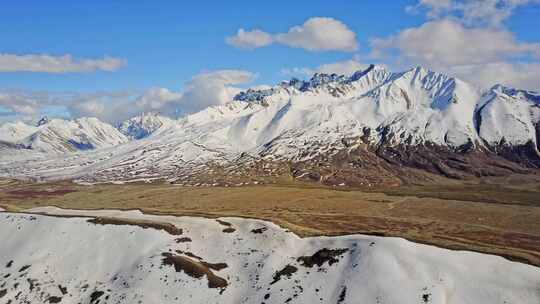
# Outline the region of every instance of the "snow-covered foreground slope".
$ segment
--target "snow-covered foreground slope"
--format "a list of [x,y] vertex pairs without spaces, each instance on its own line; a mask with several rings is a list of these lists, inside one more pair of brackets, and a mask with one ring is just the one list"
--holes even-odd
[[502,303],[540,303],[540,269],[494,256],[464,251],[453,251],[414,243],[401,239],[357,235],[338,237],[301,238],[271,223],[255,220],[228,218],[217,220],[200,218],[144,215],[137,211],[88,211],[66,210],[49,207],[32,211],[64,216],[56,217],[32,214],[0,213],[0,303],[281,303]]

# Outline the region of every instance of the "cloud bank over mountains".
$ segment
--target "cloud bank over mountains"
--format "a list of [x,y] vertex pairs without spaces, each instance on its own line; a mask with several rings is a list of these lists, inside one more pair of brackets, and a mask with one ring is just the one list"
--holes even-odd
[[96,117],[104,121],[113,123],[121,121],[143,112],[158,112],[169,117],[177,117],[182,114],[195,112],[210,106],[219,105],[231,100],[241,89],[234,85],[246,84],[255,79],[256,75],[248,71],[236,70],[216,70],[218,71],[204,72],[196,75],[186,83],[182,91],[173,91],[166,88],[151,88],[141,93],[127,92],[102,92],[91,94],[69,93],[8,92],[0,94],[0,106],[20,115],[28,120],[37,119],[43,108],[64,106],[72,117]]
[[505,22],[511,17],[515,10],[526,5],[540,4],[539,0],[421,0],[415,4],[404,9],[411,14],[424,14],[426,21],[418,26],[400,29],[394,34],[384,37],[371,37],[367,44],[368,48],[349,60],[324,64],[318,67],[297,67],[281,69],[284,75],[304,75],[316,72],[328,72],[340,74],[350,74],[352,68],[361,67],[373,62],[385,64],[395,71],[417,66],[422,66],[452,75],[464,79],[481,87],[486,88],[498,83],[525,89],[540,90],[540,42],[532,42],[520,41],[513,32],[505,26]]

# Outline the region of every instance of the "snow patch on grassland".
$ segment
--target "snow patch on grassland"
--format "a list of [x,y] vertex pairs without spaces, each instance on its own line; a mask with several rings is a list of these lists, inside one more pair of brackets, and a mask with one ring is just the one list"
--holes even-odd
[[[360,299],[367,302],[380,303],[540,303],[540,268],[509,261],[500,257],[464,251],[453,251],[410,242],[403,239],[358,235],[335,237],[301,238],[269,222],[235,218],[208,219],[204,218],[144,215],[139,211],[100,210],[96,211],[66,210],[47,207],[29,210],[35,213],[49,213],[57,216],[7,213],[0,214],[0,273],[5,283],[0,290],[1,301],[26,299],[31,302],[68,303],[178,303],[355,303]],[[174,225],[174,230],[166,229],[167,225]]]

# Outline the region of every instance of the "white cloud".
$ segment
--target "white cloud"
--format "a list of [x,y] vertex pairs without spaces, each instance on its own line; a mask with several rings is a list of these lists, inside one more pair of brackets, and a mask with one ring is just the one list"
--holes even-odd
[[263,47],[268,45],[274,42],[271,35],[263,31],[257,29],[250,31],[246,31],[242,28],[238,30],[236,35],[231,37],[227,37],[226,40],[227,43],[234,46],[238,48],[247,49],[253,49]]
[[429,21],[418,27],[403,29],[395,35],[385,38],[371,39],[372,58],[389,60],[396,66],[402,67],[414,65],[423,65],[438,71],[454,75],[485,88],[500,83],[513,87],[540,90],[540,62],[540,43],[521,42],[516,39],[513,33],[504,27],[504,21],[508,19],[518,7],[533,4],[539,4],[540,0],[419,0],[416,5],[407,7],[407,11],[415,13],[424,11]]
[[135,104],[139,112],[145,112],[162,111],[166,104],[171,102],[178,101],[182,96],[182,94],[177,92],[173,92],[166,88],[151,88],[135,100]]
[[[69,106],[69,110],[73,116],[77,117],[81,117],[85,116],[103,118],[107,115],[106,111],[107,109],[112,110],[111,107],[107,107],[107,105],[101,100],[97,98],[93,99],[83,99],[78,101]],[[111,115],[117,115],[121,113],[113,114],[111,110]]]
[[[539,64],[535,62],[540,56],[540,43],[533,43],[521,42],[516,39],[513,33],[501,27],[483,26],[468,26],[456,19],[442,19],[429,21],[418,27],[403,29],[395,35],[385,38],[371,39],[372,57],[389,59],[395,66],[408,67],[415,65],[420,65],[457,76],[483,87],[489,87],[497,83],[501,83],[511,86],[536,90],[540,89],[539,74]],[[514,0],[515,5],[526,1]]]
[[516,88],[533,90],[538,91],[540,88],[540,64],[536,63],[517,63],[498,62],[486,64],[458,66],[452,67],[448,69],[448,73],[476,84],[483,88],[487,88],[492,86],[495,84],[501,84]]
[[420,0],[416,5],[407,7],[407,11],[412,12],[416,12],[420,10],[425,10],[428,18],[434,19],[450,17],[469,25],[478,25],[499,26],[513,14],[514,10],[520,6],[537,3],[540,3],[540,0]]
[[254,79],[255,75],[247,71],[235,70],[219,70],[210,72],[204,72],[194,76],[191,80],[187,82],[183,91],[175,92],[165,88],[152,88],[137,96],[130,93],[111,93],[84,95],[65,103],[73,117],[91,116],[113,123],[121,121],[144,112],[157,112],[163,115],[174,117],[184,114],[199,111],[209,106],[222,104],[230,101],[241,90],[233,86],[246,83]]
[[240,70],[217,70],[219,71],[205,72],[194,76],[187,84],[184,92],[179,104],[185,112],[192,112],[203,109],[209,106],[222,104],[231,100],[241,90],[233,85],[243,84],[252,81],[255,77],[254,73]]
[[316,17],[307,20],[303,25],[292,27],[287,33],[277,34],[275,40],[281,43],[293,47],[304,48],[311,51],[328,50],[332,50],[353,51],[357,49],[358,45],[355,33],[350,30],[346,25],[339,21],[332,18]]
[[0,94],[0,107],[9,110],[12,114],[23,115],[33,115],[37,113],[39,109],[39,104],[36,98],[30,94],[26,94],[19,92],[4,92]]
[[[6,90],[1,92],[0,93],[0,122],[15,120],[23,120],[32,122],[49,112],[55,112],[60,116],[66,113],[58,113],[58,107],[63,108],[64,93],[54,93],[34,91],[12,90]],[[69,96],[73,96],[73,94],[69,94]]]
[[267,46],[273,43],[279,43],[290,47],[301,48],[311,51],[328,51],[332,50],[343,51],[353,51],[358,48],[358,44],[355,33],[348,28],[345,24],[338,20],[326,17],[314,17],[307,20],[304,24],[292,27],[285,33],[280,33],[272,34],[256,29],[248,32],[241,28],[236,35],[225,39],[227,43],[239,48],[252,49]]
[[75,93],[62,99],[59,103],[63,105],[67,110],[72,118],[85,117],[96,117],[103,121],[112,122],[117,122],[128,118],[138,113],[138,108],[133,101],[135,95],[131,92],[95,92],[97,93],[83,94],[79,94]]
[[58,56],[54,56],[43,54],[16,55],[14,54],[0,54],[0,72],[33,72],[56,73],[65,73],[101,71],[116,71],[127,64],[124,59],[110,57],[106,57],[95,59],[88,59],[84,58],[80,59],[74,58],[70,55]]
[[402,60],[416,64],[426,65],[433,68],[443,68],[458,65],[465,65],[498,62],[508,59],[531,56],[540,56],[540,43],[525,43],[517,41],[511,32],[502,29],[486,28],[469,28],[456,21],[445,19],[425,23],[419,27],[404,29],[394,36],[381,39],[372,39],[371,44],[374,54],[381,54],[388,50],[397,50]]

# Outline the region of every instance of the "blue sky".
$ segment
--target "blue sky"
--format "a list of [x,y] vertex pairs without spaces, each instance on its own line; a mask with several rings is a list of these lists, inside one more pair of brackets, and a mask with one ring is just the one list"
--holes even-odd
[[[392,1],[391,6],[377,7],[373,1],[311,1],[307,4],[300,1],[273,1],[271,5],[252,1],[213,1],[149,1],[145,4],[136,4],[132,1],[59,1],[55,4],[34,0],[31,5],[13,2],[4,5],[0,11],[0,32],[3,40],[1,53],[29,54],[42,53],[58,55],[71,54],[78,57],[100,57],[107,55],[128,59],[128,66],[114,73],[99,73],[76,75],[57,75],[20,73],[0,74],[0,87],[5,88],[27,88],[43,90],[103,90],[136,89],[155,86],[179,87],[192,76],[202,71],[228,68],[249,70],[258,73],[261,81],[270,83],[283,78],[280,71],[283,67],[308,66],[350,58],[352,54],[340,52],[311,52],[279,46],[253,51],[238,50],[225,43],[225,37],[232,35],[240,28],[263,28],[270,32],[284,31],[314,16],[329,16],[342,21],[356,32],[360,41],[364,41],[373,36],[387,35],[404,26],[421,23],[421,16],[405,16],[403,9],[410,1]],[[394,18],[392,11],[399,12],[403,18]]]
[[[247,79],[222,81],[223,88],[275,83],[292,76],[307,77],[324,64],[355,62],[359,66],[373,62],[384,64],[395,71],[419,65],[479,81],[477,85],[499,82],[540,90],[540,68],[536,66],[540,57],[540,3],[533,0],[484,0],[468,1],[436,0],[402,1],[158,1],[45,1],[3,2],[0,11],[0,32],[2,39],[0,51],[6,58],[0,60],[0,90],[7,96],[17,95],[8,101],[0,99],[0,117],[33,119],[48,111],[74,116],[86,114],[81,103],[87,101],[87,95],[129,92],[130,97],[107,97],[99,102],[107,104],[125,99],[136,100],[151,89],[166,88],[177,99],[184,94],[188,85],[197,86],[192,77],[206,73],[215,78],[211,73],[224,70],[245,71],[253,74]],[[314,30],[339,23],[355,38],[344,43],[355,43],[356,48],[334,47],[306,40],[314,37],[278,37],[278,33],[287,33],[293,26],[301,26],[313,17],[325,17],[326,23],[317,23]],[[448,30],[458,32],[464,45],[470,45],[468,38],[473,41],[471,48],[481,48],[476,59],[468,52],[451,58],[452,53],[428,48],[451,42],[436,40]],[[241,28],[249,32],[256,29],[272,37],[268,45],[244,48],[227,42],[227,37],[234,37]],[[99,68],[72,66],[63,72],[54,71],[38,56],[48,56],[54,60],[68,54],[74,61],[95,60]],[[71,92],[73,96],[63,99],[70,106],[63,107],[41,97],[35,98],[31,92],[48,92],[51,96],[60,92]],[[507,71],[507,79],[487,78],[491,71]],[[492,48],[473,44],[484,37],[495,44]],[[412,40],[404,34],[407,29],[417,30]],[[115,60],[110,67],[100,61],[107,57]],[[462,47],[449,45],[449,49],[460,53]],[[323,38],[330,39],[334,34],[323,32]],[[428,58],[433,51],[440,59]],[[34,108],[34,113],[30,108],[20,109],[23,104]],[[473,3],[486,2],[480,6],[471,7]],[[78,101],[79,110],[70,107]],[[24,63],[11,63],[22,58]],[[201,100],[190,100],[191,105]]]

